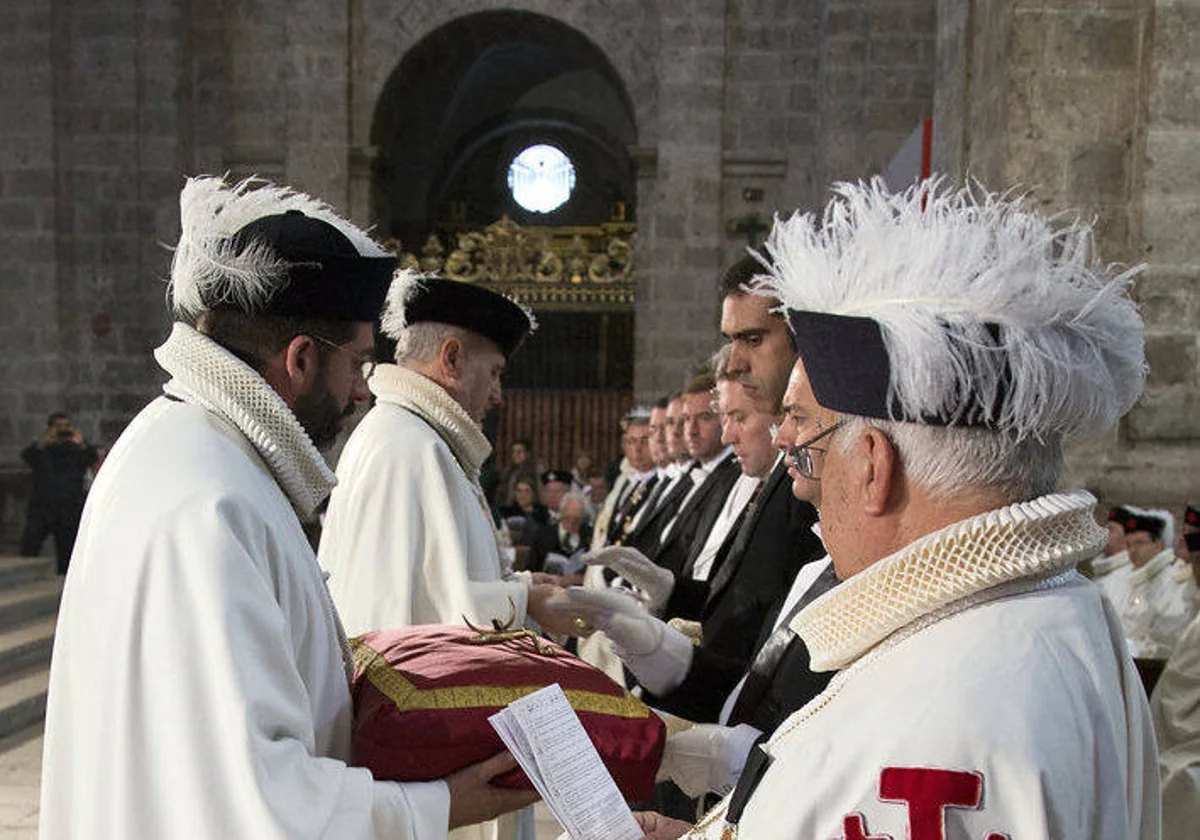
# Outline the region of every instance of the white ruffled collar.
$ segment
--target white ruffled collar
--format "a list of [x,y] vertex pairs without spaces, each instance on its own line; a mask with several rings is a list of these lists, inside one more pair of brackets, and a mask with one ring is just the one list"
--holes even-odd
[[1130,586],[1139,586],[1144,585],[1155,579],[1174,564],[1175,558],[1173,548],[1166,548],[1152,558],[1144,565],[1139,568],[1134,568],[1129,577]]
[[822,671],[846,667],[896,631],[954,602],[1016,580],[1050,575],[1097,554],[1108,534],[1095,523],[1091,514],[1096,499],[1084,490],[1054,494],[980,514],[923,537],[898,552],[875,563],[812,602],[792,620],[790,627],[803,638],[809,649],[813,670]]
[[1091,564],[1093,576],[1098,578],[1111,573],[1121,568],[1132,565],[1127,551],[1123,550],[1113,555],[1106,557],[1101,555],[1093,559]]
[[379,400],[406,408],[428,421],[445,441],[464,471],[472,481],[477,481],[482,465],[492,452],[492,446],[478,425],[455,399],[439,385],[423,375],[394,364],[379,364],[367,385]]
[[260,456],[299,514],[307,518],[329,494],[336,482],[336,476],[290,409],[276,391],[251,367],[218,344],[186,324],[176,322],[166,342],[153,352],[158,363],[173,378],[163,386],[164,393],[198,405],[223,418],[240,430]]

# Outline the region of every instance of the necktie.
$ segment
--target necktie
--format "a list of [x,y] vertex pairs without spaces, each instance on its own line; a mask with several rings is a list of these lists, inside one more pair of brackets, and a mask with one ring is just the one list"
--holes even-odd
[[818,597],[833,588],[838,582],[832,563],[830,563],[778,625],[759,650],[751,664],[745,683],[730,714],[729,721],[742,721],[751,719],[755,708],[761,703],[771,684],[778,666],[788,648],[793,642],[803,643],[790,627],[790,622],[801,610]]

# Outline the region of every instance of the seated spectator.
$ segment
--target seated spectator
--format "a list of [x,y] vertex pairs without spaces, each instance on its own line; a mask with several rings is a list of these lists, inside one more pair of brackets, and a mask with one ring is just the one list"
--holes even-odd
[[526,439],[518,439],[513,442],[510,449],[510,462],[499,474],[494,500],[497,507],[502,509],[511,506],[514,502],[513,495],[517,482],[522,479],[527,479],[536,485],[540,475],[545,469],[532,454],[532,444]]
[[523,517],[526,521],[523,538],[519,540],[520,544],[531,545],[538,526],[548,525],[550,521],[548,508],[539,501],[535,481],[523,478],[516,482],[513,492],[513,503],[500,509],[504,518]]
[[[580,493],[568,492],[561,500],[558,520],[547,527],[540,528],[532,544],[531,556],[526,568],[530,571],[540,571],[561,576],[571,576],[571,580],[560,582],[559,585],[576,585],[582,582],[583,563],[574,556],[587,550],[591,539],[591,527],[585,522],[586,501]],[[547,563],[547,557],[554,559],[557,554],[557,563]]]
[[587,485],[587,477],[593,468],[594,464],[591,454],[586,451],[581,451],[577,453],[575,463],[570,472],[573,486],[579,490],[583,490]]
[[1127,576],[1132,570],[1128,553],[1125,548],[1125,531],[1122,523],[1130,514],[1126,508],[1118,506],[1108,509],[1106,528],[1108,536],[1106,544],[1100,555],[1081,565],[1081,571],[1104,589]]
[[572,474],[564,470],[549,470],[542,473],[540,478],[542,490],[541,499],[548,510],[551,523],[558,520],[559,513],[559,505],[565,494],[572,489]]
[[585,486],[582,492],[595,510],[599,511],[604,504],[610,491],[610,487],[606,475],[600,470],[594,467],[585,474]]

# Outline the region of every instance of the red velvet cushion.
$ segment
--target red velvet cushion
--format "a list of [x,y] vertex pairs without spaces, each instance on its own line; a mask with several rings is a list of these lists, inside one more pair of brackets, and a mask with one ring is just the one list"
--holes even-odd
[[[487,718],[517,698],[556,682],[561,686],[622,793],[632,801],[649,801],[665,743],[665,726],[657,715],[600,671],[550,642],[527,637],[485,644],[474,643],[476,632],[457,625],[427,625],[369,633],[352,640],[355,664],[352,694],[355,710],[354,747],[355,763],[371,770],[377,779],[412,781],[435,780],[505,749]],[[499,778],[496,783],[513,787],[532,787],[524,773],[518,770]]]

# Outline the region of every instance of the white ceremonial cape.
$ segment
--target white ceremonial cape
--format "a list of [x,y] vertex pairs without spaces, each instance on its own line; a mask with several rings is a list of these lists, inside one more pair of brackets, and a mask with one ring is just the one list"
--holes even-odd
[[378,629],[432,623],[462,623],[463,618],[482,625],[514,615],[515,625],[524,623],[528,592],[527,575],[505,576],[502,570],[497,534],[478,482],[479,468],[492,449],[476,423],[438,384],[398,365],[379,365],[368,384],[378,400],[351,435],[338,463],[338,484],[332,494],[318,553],[319,564],[330,573],[329,587],[350,636]]
[[1127,551],[1123,550],[1109,557],[1098,556],[1091,561],[1092,577],[1093,582],[1112,600],[1119,589],[1123,591],[1127,584],[1129,574],[1134,570]]
[[[773,760],[741,816],[737,836],[751,840],[778,838],[911,838],[1126,840],[1159,837],[1159,796],[1155,746],[1148,705],[1110,605],[1072,567],[1097,549],[1105,536],[1091,518],[1092,496],[1078,492],[1052,495],[968,519],[926,537],[861,572],[806,607],[791,623],[811,650],[814,669],[842,668],[824,692],[782,723],[765,747]],[[693,829],[693,836],[721,837],[728,798]]]
[[1162,790],[1163,840],[1194,840],[1200,833],[1200,618],[1196,618],[1190,625],[1179,641],[1156,686],[1151,701],[1155,731],[1158,739]]
[[138,415],[113,448],[88,498],[59,613],[51,671],[41,790],[41,840],[160,838],[445,838],[450,800],[444,783],[377,783],[366,769],[349,767],[351,722],[345,640],[296,511],[308,514],[326,493],[334,477],[281,399],[250,369],[191,328],[178,324],[157,358],[173,377],[160,397]]
[[1133,569],[1119,585],[1112,587],[1110,597],[1122,623],[1133,656],[1161,659],[1168,659],[1181,634],[1196,614],[1195,588],[1189,569],[1177,564],[1173,550],[1168,548],[1158,554],[1141,567]]

